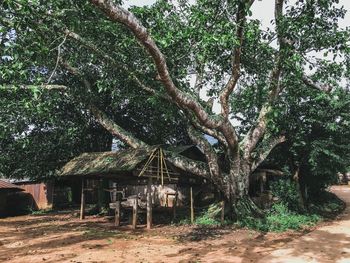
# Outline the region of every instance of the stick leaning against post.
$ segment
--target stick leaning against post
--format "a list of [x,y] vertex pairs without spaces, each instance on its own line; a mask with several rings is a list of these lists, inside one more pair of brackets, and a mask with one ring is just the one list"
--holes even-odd
[[85,217],[85,194],[84,183],[84,179],[82,179],[82,183],[81,196],[81,201],[80,216],[80,220],[83,220]]

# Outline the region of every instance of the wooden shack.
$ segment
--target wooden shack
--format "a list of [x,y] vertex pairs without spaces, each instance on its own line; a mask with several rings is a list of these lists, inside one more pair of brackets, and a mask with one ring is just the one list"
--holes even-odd
[[36,181],[29,179],[24,179],[20,180],[16,180],[12,182],[19,187],[25,191],[23,192],[30,194],[32,198],[32,202],[30,206],[30,209],[35,210],[47,209],[51,209],[53,206],[53,198],[54,184],[51,180],[51,182],[44,182]]
[[14,193],[20,192],[24,190],[21,188],[9,182],[2,180],[0,180],[0,216],[6,216],[16,214],[16,206],[11,206],[8,201]]
[[[155,146],[150,148],[128,149],[110,152],[84,153],[67,163],[61,170],[59,174],[61,178],[77,177],[81,178],[82,183],[81,206],[81,218],[84,219],[84,211],[85,207],[86,193],[94,189],[88,188],[89,181],[93,180],[108,179],[109,183],[108,188],[104,190],[109,192],[111,205],[116,211],[116,219],[119,213],[120,208],[133,208],[134,212],[132,212],[137,214],[140,209],[147,210],[147,225],[149,228],[152,223],[150,219],[152,213],[152,209],[162,208],[173,208],[184,205],[186,203],[193,203],[191,196],[194,187],[201,189],[206,183],[205,179],[180,169],[173,164],[171,160],[175,157],[181,155],[182,158],[188,158],[205,166],[204,157],[203,153],[195,146],[187,146],[167,148],[163,148],[159,146]],[[132,225],[136,226],[134,220]]]
[[271,183],[281,178],[285,174],[281,171],[276,169],[259,168],[250,175],[250,181],[249,194],[257,205],[262,208],[269,208],[274,202],[274,198],[271,191]]

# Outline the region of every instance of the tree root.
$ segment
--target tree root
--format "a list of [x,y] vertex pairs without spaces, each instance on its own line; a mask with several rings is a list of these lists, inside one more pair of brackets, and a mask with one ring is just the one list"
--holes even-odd
[[233,206],[234,218],[237,220],[243,219],[249,217],[259,218],[263,218],[264,214],[262,210],[258,207],[256,205],[251,199],[249,196],[238,199]]

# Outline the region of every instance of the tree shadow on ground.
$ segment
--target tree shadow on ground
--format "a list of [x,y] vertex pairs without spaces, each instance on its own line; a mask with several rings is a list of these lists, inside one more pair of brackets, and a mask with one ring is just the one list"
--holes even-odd
[[[57,217],[55,213],[48,215],[39,215],[17,218],[12,218],[8,221],[0,220],[0,262],[6,262],[12,257],[23,257],[37,253],[44,255],[62,248],[80,244],[86,249],[100,249],[106,247],[110,238],[117,239],[131,239],[136,236],[143,235],[146,230],[142,229],[132,230],[128,227],[115,228],[112,223],[105,218],[93,218],[82,221],[72,215],[64,218]],[[69,254],[59,255],[61,260],[65,260],[77,256],[74,252]],[[50,261],[43,259],[46,263]]]
[[[311,262],[339,262],[345,259],[350,260],[350,233],[342,233],[343,229],[340,227],[336,231],[333,229],[314,230],[311,235],[306,235],[299,239],[292,242],[283,248],[271,253],[264,262],[293,262],[303,259]],[[273,244],[265,243],[264,247],[268,248],[273,248]],[[245,254],[248,258],[249,253]]]
[[199,226],[198,227],[194,227],[190,232],[182,234],[176,235],[176,239],[180,242],[197,241],[199,241],[218,238],[225,234],[229,233],[233,229],[231,228],[213,227]]

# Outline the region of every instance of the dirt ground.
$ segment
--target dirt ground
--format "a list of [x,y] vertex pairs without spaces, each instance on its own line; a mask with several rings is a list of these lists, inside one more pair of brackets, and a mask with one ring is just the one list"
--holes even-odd
[[[0,219],[0,262],[26,263],[33,262],[124,262],[132,263],[137,262],[259,262],[288,262],[278,260],[284,253],[289,244],[302,239],[326,226],[319,226],[316,230],[312,229],[297,232],[293,231],[281,234],[273,233],[264,234],[246,229],[222,228],[203,228],[187,226],[156,226],[151,230],[147,230],[143,227],[133,230],[126,226],[116,229],[106,217],[87,217],[83,222],[78,219],[76,211],[53,212],[45,215],[31,215]],[[338,241],[338,245],[348,245],[350,238],[350,222],[348,229],[339,228],[338,233],[333,236]],[[346,201],[350,203],[350,187],[341,187],[334,192],[346,192],[345,197]],[[314,244],[314,253],[318,254],[321,248],[316,246],[327,245],[320,242]],[[344,215],[350,219],[350,211],[348,207]],[[339,232],[349,231],[349,238]],[[326,253],[332,248],[328,245],[322,253]],[[332,226],[343,220],[327,223]],[[302,261],[300,262],[328,262],[328,261]],[[344,252],[341,257],[337,256],[337,259],[344,259]],[[283,251],[279,254],[274,255],[275,251]],[[348,261],[338,261],[341,262],[350,262],[350,256]],[[318,235],[322,235],[322,230]]]
[[295,239],[283,246],[275,250],[270,254],[258,261],[260,263],[302,263],[311,262],[334,263],[350,263],[350,190],[349,186],[332,186],[332,191],[345,201],[347,206],[342,214],[341,214],[339,219],[325,225],[321,226],[307,234]]

